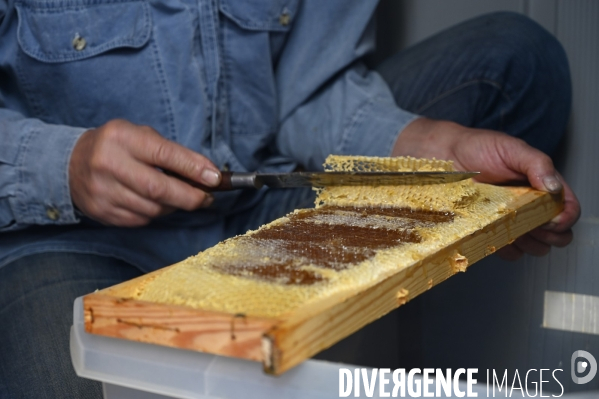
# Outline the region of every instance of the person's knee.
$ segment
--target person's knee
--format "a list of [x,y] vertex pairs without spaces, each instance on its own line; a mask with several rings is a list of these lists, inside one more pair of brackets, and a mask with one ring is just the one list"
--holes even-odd
[[500,32],[500,36],[511,40],[515,44],[532,44],[537,43],[541,45],[548,42],[557,42],[552,34],[535,21],[526,15],[514,12],[504,11],[500,11],[482,15],[479,18],[479,24],[490,27],[492,31]]
[[557,38],[536,22],[527,16],[513,12],[496,12],[482,17],[485,19],[484,24],[497,27],[497,31],[490,34],[498,51],[505,51],[508,55],[506,68],[519,67],[523,79],[534,78],[535,84],[540,85],[546,90],[548,95],[555,93],[562,93],[570,90],[570,76],[567,58],[565,51]]
[[502,85],[510,104],[506,110],[508,117],[518,121],[513,122],[519,125],[530,126],[522,132],[522,138],[546,152],[551,153],[556,147],[566,128],[571,106],[571,85],[569,68],[566,54],[558,39],[532,19],[520,14],[508,12],[499,12],[484,16],[481,23],[488,27],[486,40],[488,56],[494,57],[498,67],[502,72]]

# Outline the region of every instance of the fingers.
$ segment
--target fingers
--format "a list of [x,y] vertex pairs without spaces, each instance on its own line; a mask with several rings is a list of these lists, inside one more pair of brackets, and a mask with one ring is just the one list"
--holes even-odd
[[128,227],[132,227],[145,225],[149,223],[151,219],[149,216],[140,214],[130,209],[126,209],[118,205],[115,205],[108,197],[100,196],[92,200],[86,201],[84,212],[87,216],[103,224]]
[[564,191],[564,210],[546,226],[546,229],[558,232],[567,232],[576,222],[580,216],[580,205],[576,196],[560,174],[555,170],[551,158],[542,152],[531,147],[525,143],[521,141],[518,151],[514,151],[513,162],[519,170],[525,173],[532,187],[536,189],[556,194]]
[[509,148],[504,157],[510,168],[526,175],[532,187],[536,189],[553,193],[559,193],[564,188],[550,157],[542,152],[530,146],[523,141],[518,139],[511,139],[506,143]]
[[90,196],[96,197],[96,201],[88,201],[87,214],[88,216],[105,224],[131,227],[144,225],[150,222],[151,219],[173,212],[175,208],[165,206],[147,199],[139,195],[116,181],[112,181],[109,187],[104,187],[111,192],[112,196],[101,196],[102,188],[97,188],[90,192]]
[[221,177],[218,170],[207,158],[176,143],[165,139],[152,129],[148,127],[143,127],[144,135],[138,139],[138,143],[132,147],[132,154],[139,160],[144,163],[156,166],[169,171],[175,172],[192,180],[210,187],[214,187],[218,185]]
[[182,209],[189,211],[208,206],[212,203],[213,197],[201,190],[193,187],[178,179],[170,177],[150,166],[137,162],[130,162],[118,170],[115,175],[124,185],[128,187],[140,196],[154,203]]
[[513,245],[509,245],[500,249],[496,252],[499,257],[505,260],[511,261],[515,261],[522,257],[525,253],[518,248]]
[[505,158],[507,163],[516,170],[525,173],[532,187],[541,190],[556,194],[563,191],[564,195],[564,210],[543,228],[558,233],[564,233],[569,231],[579,218],[581,211],[579,202],[576,196],[560,174],[556,171],[549,156],[519,140],[514,140],[511,142],[505,142],[505,147],[511,147],[511,150],[506,152]]
[[535,256],[543,256],[550,252],[551,246],[564,247],[570,244],[573,238],[573,234],[571,230],[562,233],[558,233],[541,228],[537,228],[529,233],[520,237],[512,244],[502,248],[496,253],[503,259],[513,261],[518,259],[526,253]]
[[103,224],[108,225],[126,227],[137,227],[146,225],[150,223],[151,218],[141,215],[126,209],[113,207],[107,210],[107,212],[103,213],[102,218],[98,220]]
[[549,253],[551,249],[551,246],[536,239],[529,234],[525,234],[517,239],[513,244],[523,252],[535,256],[543,256]]
[[153,219],[173,212],[177,208],[170,206],[164,205],[160,203],[150,200],[126,187],[122,185],[115,190],[116,194],[110,198],[111,204],[114,207],[129,211],[144,217]]
[[497,253],[503,260],[514,261],[519,259],[526,253],[535,256],[543,256],[550,252],[551,246],[536,239],[528,234],[527,234],[520,237],[512,244],[498,250]]
[[532,237],[539,241],[548,245],[559,247],[564,247],[570,244],[573,239],[573,235],[572,230],[568,230],[564,232],[558,233],[553,231],[547,230],[542,227],[534,230],[529,233]]
[[157,166],[174,172],[207,186],[213,186],[219,183],[220,176],[212,163],[203,156],[165,139],[149,127],[138,126],[123,120],[113,120],[98,128],[89,130],[80,137],[73,149],[69,163],[69,187],[72,201],[84,214],[102,223],[121,226],[139,226],[149,223],[151,219],[172,212],[177,208],[192,210],[202,206],[208,206],[212,201],[212,196],[177,179],[169,177],[156,169]]
[[564,207],[563,211],[543,227],[543,229],[559,233],[563,233],[569,231],[578,220],[580,218],[581,212],[580,204],[575,194],[559,174],[558,176],[562,182],[564,190]]

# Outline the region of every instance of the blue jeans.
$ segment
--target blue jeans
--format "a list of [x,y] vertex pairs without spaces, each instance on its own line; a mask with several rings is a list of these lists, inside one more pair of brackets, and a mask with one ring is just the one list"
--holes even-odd
[[94,255],[66,253],[48,253],[32,255],[18,260],[4,268],[0,268],[0,398],[76,398],[101,397],[101,387],[98,383],[76,377],[70,361],[69,348],[69,332],[72,322],[73,302],[75,298],[138,276],[142,273],[136,268],[116,259]]
[[[393,90],[398,106],[431,118],[451,120],[467,126],[500,130],[522,139],[548,153],[555,150],[566,127],[570,106],[570,84],[566,55],[556,39],[531,20],[516,14],[497,13],[480,17],[452,28],[396,55],[383,63],[378,69]],[[68,336],[73,301],[77,296],[136,277],[141,272],[122,261],[95,255],[62,253],[27,256],[0,269],[0,397],[33,397],[86,398],[101,397],[99,384],[75,377],[70,363]],[[397,329],[396,318],[385,317],[325,352],[320,356],[339,361],[383,367],[397,367],[397,340],[391,332]],[[232,217],[227,225],[227,233],[231,236],[253,229],[298,207],[310,207],[315,196],[310,189],[270,190],[259,206]],[[372,346],[372,342],[383,342],[380,347]]]

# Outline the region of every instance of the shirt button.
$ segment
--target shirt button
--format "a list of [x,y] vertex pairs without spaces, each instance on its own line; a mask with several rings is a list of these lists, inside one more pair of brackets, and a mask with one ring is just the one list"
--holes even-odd
[[46,209],[46,214],[49,219],[55,221],[59,219],[60,215],[59,211],[55,208],[54,207],[50,207]]
[[73,48],[77,51],[82,51],[86,46],[86,40],[82,37],[79,36],[79,34],[76,34],[75,38],[73,39],[72,44]]
[[279,21],[280,25],[284,26],[288,26],[290,22],[290,14],[287,12],[289,11],[284,10],[281,15],[280,14]]

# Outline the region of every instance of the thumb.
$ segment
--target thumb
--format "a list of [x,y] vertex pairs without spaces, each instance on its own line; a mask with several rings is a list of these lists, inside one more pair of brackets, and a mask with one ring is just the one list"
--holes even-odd
[[550,157],[544,153],[530,146],[521,140],[519,146],[512,153],[510,160],[511,166],[519,172],[526,175],[532,187],[538,190],[554,193],[558,193],[563,190],[563,186],[556,170]]

